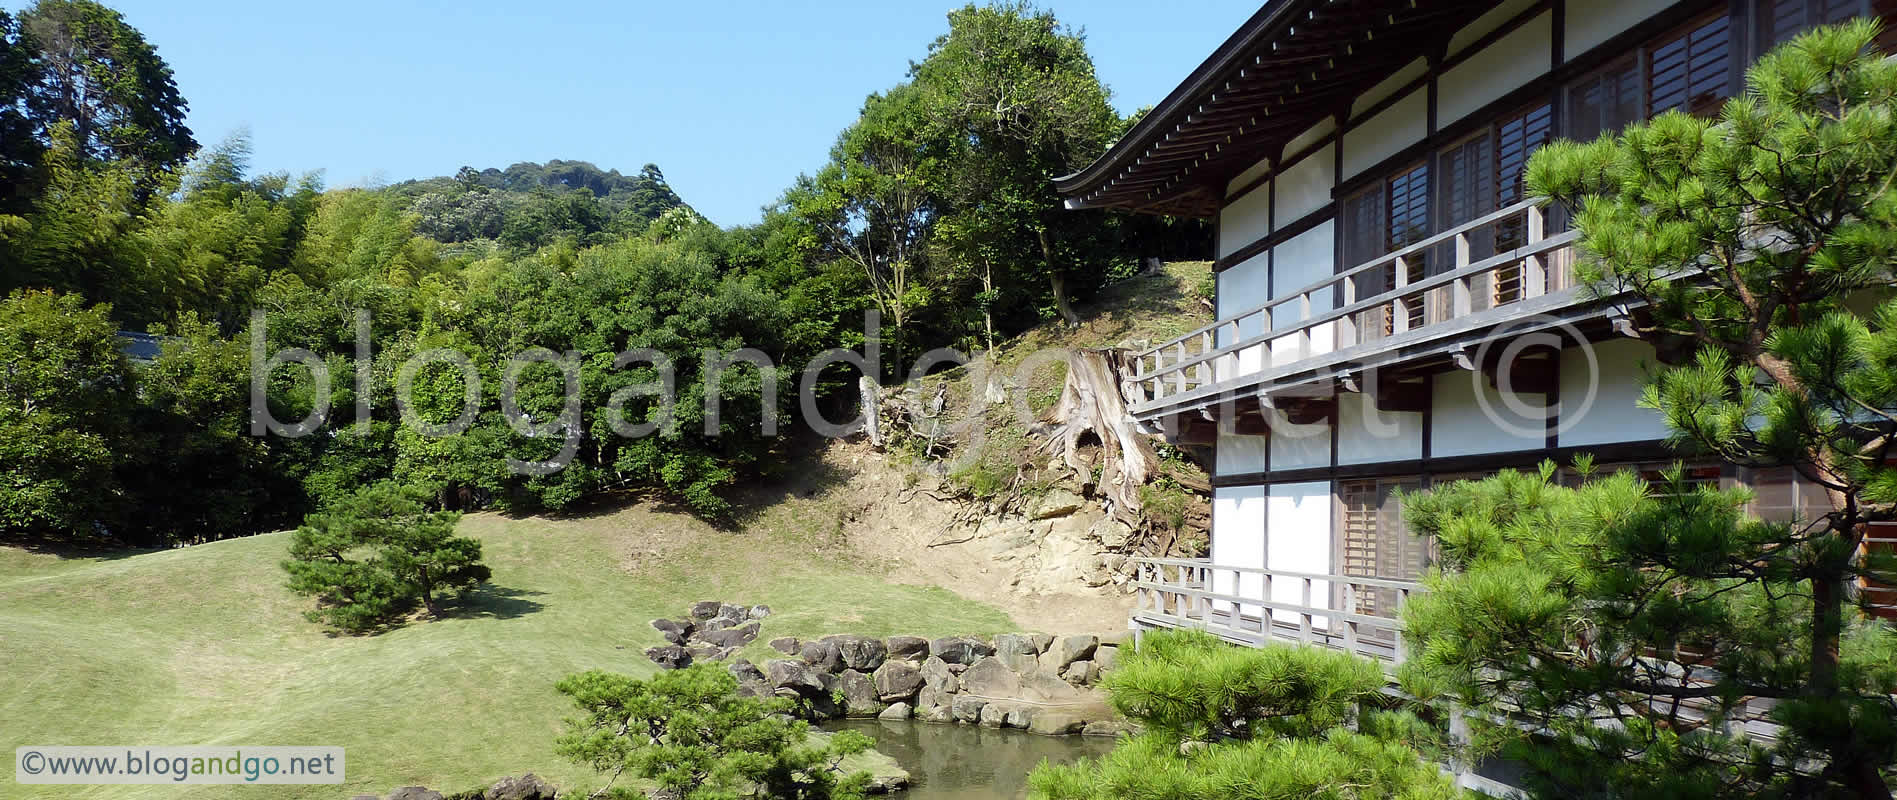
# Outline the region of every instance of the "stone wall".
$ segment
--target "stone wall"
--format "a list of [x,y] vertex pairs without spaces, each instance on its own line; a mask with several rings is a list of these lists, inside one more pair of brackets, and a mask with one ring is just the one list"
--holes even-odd
[[[745,695],[789,697],[804,716],[814,721],[859,716],[1019,728],[1042,734],[1115,734],[1122,728],[1098,687],[1101,676],[1117,664],[1119,639],[1112,637],[1010,633],[993,637],[959,636],[934,638],[901,635],[881,638],[841,633],[808,640],[786,637],[772,638],[768,645],[782,655],[758,665],[742,658],[727,665]],[[647,656],[664,668],[680,668],[697,661],[724,661],[758,636],[768,609],[708,601],[694,605],[691,620],[653,620],[653,624],[672,644],[648,649]]]

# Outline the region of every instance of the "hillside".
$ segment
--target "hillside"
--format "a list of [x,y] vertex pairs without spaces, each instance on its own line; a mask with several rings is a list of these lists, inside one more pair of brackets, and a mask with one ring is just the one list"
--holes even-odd
[[[720,529],[658,502],[596,506],[557,518],[479,514],[464,518],[460,530],[481,540],[494,581],[457,615],[366,637],[333,637],[301,616],[309,603],[283,588],[284,532],[163,551],[84,558],[0,547],[0,718],[8,719],[9,745],[138,743],[325,744],[347,747],[349,783],[344,787],[276,787],[271,797],[330,797],[416,784],[456,791],[532,770],[569,789],[598,786],[591,772],[554,758],[551,743],[568,708],[551,686],[567,673],[594,668],[648,675],[644,648],[662,643],[648,620],[679,615],[693,600],[718,599],[772,606],[761,639],[741,655],[762,662],[768,638],[836,633],[942,635],[1020,630],[1105,633],[1123,628],[1130,595],[1098,564],[1109,552],[1136,553],[1156,543],[1136,538],[1112,548],[1061,539],[1061,520],[1093,520],[1083,500],[1070,514],[1008,528],[1021,513],[970,476],[1007,465],[1039,488],[1027,501],[1085,489],[1041,475],[1032,438],[1020,420],[996,417],[973,471],[947,472],[942,461],[854,440],[829,442],[780,472],[790,478],[741,491],[736,524]],[[998,351],[997,360],[1009,369],[1037,350],[1100,346],[1165,336],[1200,324],[1205,264],[1179,264],[1117,285],[1087,308],[1083,326],[1038,328]],[[1061,371],[1046,368],[1015,387],[1038,413],[1060,389]],[[79,797],[182,797],[166,787],[92,787]],[[932,377],[928,385],[963,398],[977,393],[962,369]],[[1192,514],[1166,544],[1176,550],[1203,536],[1203,514]],[[198,786],[192,797],[251,796],[245,790]],[[74,797],[61,787],[42,787],[21,797]]]
[[[1030,623],[938,589],[893,583],[885,570],[838,551],[825,524],[826,498],[788,499],[765,494],[749,524],[733,531],[719,531],[683,514],[642,506],[559,520],[470,516],[461,530],[480,539],[495,579],[466,610],[447,620],[414,624],[373,637],[332,637],[300,616],[307,603],[285,591],[280,569],[289,535],[270,534],[166,551],[107,558],[65,558],[13,548],[0,549],[0,719],[7,720],[7,749],[29,744],[326,744],[346,747],[349,782],[343,787],[272,787],[269,797],[329,798],[416,784],[457,791],[532,770],[567,788],[599,785],[591,772],[555,758],[551,745],[570,706],[551,687],[567,673],[594,668],[646,675],[655,669],[641,651],[662,641],[647,620],[680,614],[693,599],[722,598],[771,605],[778,612],[764,623],[767,636],[857,632],[874,635],[994,633]],[[8,797],[256,797],[247,788],[135,786],[15,787]]]

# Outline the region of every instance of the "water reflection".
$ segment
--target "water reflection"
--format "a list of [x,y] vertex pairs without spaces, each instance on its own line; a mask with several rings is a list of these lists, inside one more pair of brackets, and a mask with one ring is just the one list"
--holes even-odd
[[910,789],[893,796],[893,800],[1021,800],[1026,797],[1026,776],[1043,759],[1065,764],[1082,757],[1096,757],[1112,749],[1114,737],[1042,736],[1011,729],[991,729],[968,725],[862,720],[825,724],[825,730],[857,730],[876,740],[876,748],[894,758],[914,778]]

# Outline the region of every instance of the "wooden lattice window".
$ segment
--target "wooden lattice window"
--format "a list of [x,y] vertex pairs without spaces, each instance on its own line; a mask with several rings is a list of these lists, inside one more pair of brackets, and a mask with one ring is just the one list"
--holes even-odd
[[[1422,485],[1418,479],[1342,480],[1338,485],[1340,518],[1338,548],[1339,574],[1346,576],[1403,580],[1419,580],[1428,564],[1428,549],[1425,540],[1411,534],[1402,519],[1401,509],[1396,496],[1399,490],[1416,490]],[[1352,611],[1359,614],[1389,616],[1396,610],[1396,592],[1388,588],[1357,593]]]

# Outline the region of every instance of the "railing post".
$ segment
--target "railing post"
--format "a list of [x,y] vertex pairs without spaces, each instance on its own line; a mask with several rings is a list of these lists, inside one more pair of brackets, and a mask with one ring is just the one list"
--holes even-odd
[[1185,369],[1181,366],[1187,358],[1185,341],[1181,340],[1175,344],[1174,352],[1175,356],[1172,376],[1174,383],[1175,393],[1183,393],[1187,391]]
[[[1522,266],[1522,295],[1524,299],[1545,294],[1547,290],[1547,274],[1543,254],[1537,253],[1525,257]],[[1526,242],[1531,247],[1545,238],[1545,213],[1540,207],[1532,205],[1526,209]]]
[[1296,354],[1294,360],[1300,360],[1311,356],[1311,330],[1306,324],[1312,315],[1312,307],[1311,296],[1308,291],[1299,295],[1298,303],[1299,309],[1299,327],[1294,339]]
[[[1354,312],[1340,317],[1334,322],[1336,348],[1341,349],[1357,343],[1357,316],[1362,312]],[[1356,277],[1345,277],[1341,282],[1342,307],[1349,307],[1357,302]]]
[[[1214,366],[1212,360],[1206,358],[1197,367],[1198,377],[1201,385],[1207,385],[1215,382]],[[1216,349],[1216,335],[1215,330],[1209,330],[1201,335],[1201,347],[1200,356],[1204,358],[1209,353]]]
[[[1391,318],[1390,330],[1393,335],[1407,331],[1409,324],[1409,316],[1403,296],[1399,296],[1391,302],[1389,311]],[[1407,261],[1401,257],[1396,257],[1394,264],[1395,288],[1399,290],[1408,286],[1410,282]]]
[[[1452,297],[1451,318],[1466,316],[1472,312],[1472,298],[1469,282],[1469,276],[1461,276],[1452,281]],[[1471,263],[1471,247],[1468,235],[1465,231],[1455,236],[1455,258],[1454,269],[1460,270]]]

